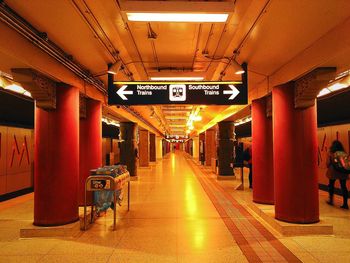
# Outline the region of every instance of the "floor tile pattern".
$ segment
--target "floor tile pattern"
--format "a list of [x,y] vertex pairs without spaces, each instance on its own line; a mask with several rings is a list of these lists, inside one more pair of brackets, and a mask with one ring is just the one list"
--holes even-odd
[[252,215],[218,184],[216,180],[208,170],[198,168],[194,163],[190,163],[199,181],[225,223],[241,250],[250,262],[302,262],[277,239],[257,220]]
[[[339,208],[339,199],[333,207],[326,204],[327,194],[322,191],[320,195],[320,212],[324,220],[334,225],[334,235],[303,236],[284,237],[278,234],[253,213],[249,214],[250,210],[244,206],[252,199],[252,193],[246,186],[244,191],[234,190],[240,181],[218,181],[208,168],[191,165],[183,152],[178,151],[167,155],[155,165],[148,169],[140,169],[138,181],[131,181],[131,209],[127,212],[126,199],[117,210],[117,230],[112,232],[113,213],[110,209],[106,214],[98,218],[88,231],[78,231],[73,237],[29,238],[23,239],[19,237],[20,228],[32,228],[33,216],[33,203],[34,195],[30,194],[0,203],[0,262],[112,262],[153,263],[157,262],[192,263],[282,262],[302,261],[308,263],[325,262],[350,262],[350,211]],[[244,177],[249,176],[246,170]]]

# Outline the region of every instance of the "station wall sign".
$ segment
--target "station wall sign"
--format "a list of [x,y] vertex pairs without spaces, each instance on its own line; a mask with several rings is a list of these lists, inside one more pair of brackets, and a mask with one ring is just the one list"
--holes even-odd
[[247,88],[242,82],[234,82],[223,81],[219,82],[113,82],[113,84],[108,87],[108,105],[141,105],[164,104],[177,104],[210,105],[243,105],[248,103]]

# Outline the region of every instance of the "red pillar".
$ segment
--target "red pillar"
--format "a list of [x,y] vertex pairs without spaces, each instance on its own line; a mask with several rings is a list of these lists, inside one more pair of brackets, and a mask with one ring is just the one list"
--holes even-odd
[[259,203],[270,204],[274,204],[274,187],[273,164],[272,122],[272,118],[267,116],[267,97],[252,101],[252,153],[253,175],[253,201]]
[[[86,102],[86,118],[80,119],[80,157],[79,164],[80,162],[79,189],[79,205],[83,205],[84,203],[85,180],[90,174],[90,169],[95,169],[102,166],[102,125],[101,121],[102,117],[102,109],[101,102],[93,100],[88,99]],[[91,198],[92,194],[90,192],[88,201],[91,202]]]
[[319,221],[318,183],[317,178],[317,124],[316,105],[305,109],[295,109],[294,104],[294,83],[293,82],[273,88],[273,135],[274,167],[275,193],[275,214],[276,218],[284,221],[296,223],[311,223]]
[[78,220],[78,193],[79,171],[79,89],[71,87],[58,87],[56,90],[56,110],[48,111],[35,107],[35,123],[34,172],[34,187],[35,191],[34,200],[34,224],[46,226],[66,224]]

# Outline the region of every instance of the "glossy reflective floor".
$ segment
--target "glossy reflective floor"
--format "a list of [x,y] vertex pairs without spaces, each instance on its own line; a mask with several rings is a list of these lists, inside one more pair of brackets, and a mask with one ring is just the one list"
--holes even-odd
[[234,181],[217,182],[214,175],[210,173],[208,168],[204,169],[197,165],[182,152],[168,154],[165,159],[146,169],[140,169],[138,181],[131,181],[131,210],[127,213],[125,201],[118,211],[117,231],[112,231],[112,211],[97,220],[87,232],[78,231],[74,238],[37,238],[19,239],[19,229],[31,224],[33,216],[33,194],[24,196],[0,203],[0,262],[189,262],[193,263],[200,262],[331,262],[335,259],[340,262],[350,262],[350,213],[337,208],[325,206],[326,195],[320,194],[321,212],[335,224],[335,235],[323,236],[283,237],[271,229],[238,200],[251,198],[251,191],[234,191]]

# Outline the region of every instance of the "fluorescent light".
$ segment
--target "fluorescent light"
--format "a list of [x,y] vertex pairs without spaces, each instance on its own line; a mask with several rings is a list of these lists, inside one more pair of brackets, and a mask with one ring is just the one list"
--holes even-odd
[[10,84],[12,85],[8,85],[4,87],[4,89],[13,91],[14,92],[30,97],[32,97],[30,92],[29,92],[22,87],[16,84]]
[[243,70],[239,70],[235,72],[235,74],[240,75],[246,72]]
[[201,121],[202,120],[202,116],[194,116],[193,119],[193,121]]
[[245,73],[245,72],[242,67],[237,61],[233,60],[232,59],[231,64],[234,69],[235,74],[240,75],[244,73]]
[[22,94],[28,97],[32,97],[31,93],[27,91],[26,91]]
[[159,22],[226,22],[227,18],[228,18],[228,14],[214,14],[194,13],[127,13],[128,20],[131,21],[141,21],[152,22],[150,21]]
[[0,87],[6,88],[5,87],[10,85],[13,83],[10,81],[6,78],[2,77],[2,73],[0,70]]
[[201,81],[205,78],[203,77],[151,77],[150,79],[154,81]]
[[107,72],[111,74],[116,75],[119,71],[121,68],[122,64],[121,60],[119,60],[113,64],[109,67]]
[[328,88],[331,92],[339,90],[347,87],[348,85],[341,83],[336,83],[328,87]]
[[14,92],[23,94],[26,90],[22,87],[18,85],[14,84],[12,84],[5,87],[6,91],[7,90],[15,91]]
[[119,122],[106,118],[103,117],[102,120],[102,122],[106,123],[108,125],[117,126],[115,127],[120,127],[120,126]]
[[322,89],[317,96],[318,97],[324,96],[331,93],[332,92],[340,90],[348,87],[349,85],[345,83],[341,83],[337,82],[339,83],[335,83],[328,87]]
[[234,124],[235,126],[239,126],[239,125],[247,123],[251,121],[252,120],[251,116],[248,116],[248,117],[235,121]]
[[320,97],[328,94],[332,92],[327,88],[325,88],[321,90],[317,96],[318,97]]
[[186,125],[184,124],[169,124],[169,127],[186,127]]

